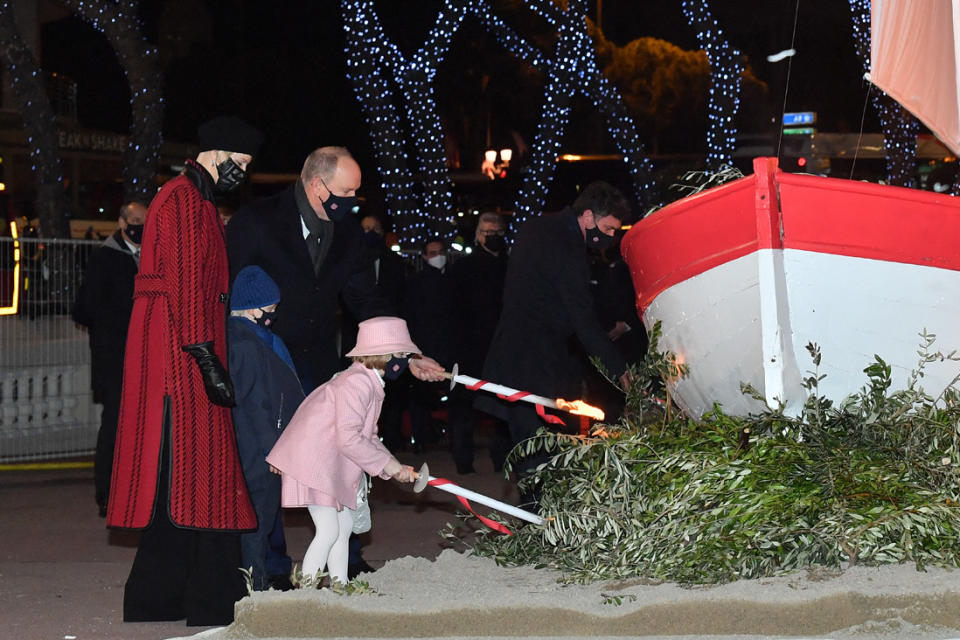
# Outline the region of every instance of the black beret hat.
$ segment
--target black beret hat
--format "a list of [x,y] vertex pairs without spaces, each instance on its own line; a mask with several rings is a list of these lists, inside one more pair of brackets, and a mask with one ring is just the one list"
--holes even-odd
[[254,156],[258,153],[263,137],[261,132],[236,116],[218,116],[207,121],[198,127],[198,141],[202,151],[214,150],[227,151],[235,153],[242,153]]

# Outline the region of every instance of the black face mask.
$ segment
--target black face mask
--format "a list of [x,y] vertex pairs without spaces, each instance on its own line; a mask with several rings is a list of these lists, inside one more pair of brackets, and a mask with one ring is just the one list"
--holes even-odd
[[373,249],[381,249],[385,244],[385,238],[375,231],[371,230],[365,232],[363,237],[365,245]]
[[262,310],[262,315],[258,318],[256,318],[256,322],[260,327],[264,328],[268,328],[276,319],[278,313],[276,310],[272,311],[266,311]]
[[616,237],[603,234],[596,225],[594,228],[586,229],[586,244],[588,248],[602,250],[612,245]]
[[498,235],[486,235],[484,241],[484,247],[489,251],[496,253],[502,252],[506,247],[505,237]]
[[244,180],[246,173],[239,165],[230,158],[216,166],[218,174],[218,178],[216,183],[216,187],[219,191],[228,192],[237,188]]
[[128,223],[124,231],[128,239],[133,243],[139,245],[141,244],[145,225],[143,224],[132,224]]
[[395,380],[409,367],[409,357],[400,357],[394,356],[386,363],[383,377],[388,380]]
[[334,222],[338,222],[344,219],[347,214],[351,212],[356,203],[357,198],[354,196],[339,196],[334,194],[325,183],[321,179],[321,183],[327,188],[329,195],[328,199],[321,202],[329,219]]

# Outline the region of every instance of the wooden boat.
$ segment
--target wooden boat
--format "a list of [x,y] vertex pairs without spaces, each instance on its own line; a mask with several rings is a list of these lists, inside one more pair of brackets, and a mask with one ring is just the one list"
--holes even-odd
[[[879,354],[893,368],[894,388],[902,387],[919,360],[920,333],[925,331],[938,336],[934,348],[946,352],[960,348],[960,199],[942,194],[855,181],[781,172],[774,158],[758,158],[753,162],[754,174],[676,201],[643,219],[626,234],[621,247],[637,292],[637,303],[647,329],[660,320],[663,334],[660,344],[690,366],[689,376],[674,383],[674,395],[687,414],[699,416],[717,402],[730,414],[743,414],[763,409],[763,404],[741,393],[740,382],[752,384],[773,408],[782,400],[788,413],[796,416],[808,396],[801,382],[815,368],[805,346],[817,342],[822,351],[820,394],[839,401],[868,381],[863,369]],[[949,360],[928,365],[919,385],[936,396],[960,373],[960,363]]]

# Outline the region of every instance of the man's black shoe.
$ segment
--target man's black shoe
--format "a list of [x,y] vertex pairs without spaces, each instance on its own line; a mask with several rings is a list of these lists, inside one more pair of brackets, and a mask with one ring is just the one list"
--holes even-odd
[[107,514],[107,505],[105,504],[99,504],[98,507],[98,514],[100,518],[106,518]]
[[348,567],[348,579],[352,580],[357,577],[361,573],[372,573],[377,570],[368,564],[365,560],[361,559],[358,562],[349,564]]
[[268,577],[268,584],[270,588],[280,591],[286,591],[294,589],[293,583],[288,575],[276,575]]

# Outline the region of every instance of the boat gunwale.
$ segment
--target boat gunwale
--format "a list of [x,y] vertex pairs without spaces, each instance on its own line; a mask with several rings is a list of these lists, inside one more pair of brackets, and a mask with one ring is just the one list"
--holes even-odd
[[[764,243],[758,231],[758,215],[786,215],[786,225],[810,226],[810,215],[797,217],[793,202],[787,202],[786,214],[781,201],[767,214],[760,212],[758,199],[764,188],[763,180],[755,173],[671,203],[636,223],[623,239],[622,252],[632,275],[637,295],[637,305],[641,314],[664,291],[678,283],[725,263],[762,249],[784,248],[911,264],[960,271],[960,251],[953,251],[945,256],[928,256],[919,251],[893,251],[846,238],[841,241],[829,237],[823,243],[801,233],[796,238],[785,232],[781,243]],[[779,195],[781,188],[801,190],[798,195],[815,194],[821,199],[832,193],[849,197],[861,195],[880,199],[888,209],[892,200],[931,211],[955,209],[957,217],[950,225],[959,231],[943,237],[960,237],[960,198],[901,187],[804,174],[792,174],[776,169],[772,178]],[[682,239],[689,224],[685,217],[695,211],[704,211],[717,201],[735,198],[752,185],[755,195],[752,211],[725,213],[724,224],[717,222],[711,227],[721,231],[737,228],[726,235],[732,241],[725,244],[723,232],[710,237],[712,243],[700,252],[690,253],[670,263],[673,253],[666,253],[667,259],[651,260],[640,247],[646,235],[653,233],[661,240],[672,235]],[[871,222],[869,211],[846,216],[860,222]],[[887,244],[901,248],[899,235]],[[922,236],[911,246],[925,247]],[[873,228],[867,228],[870,233],[877,234]]]

